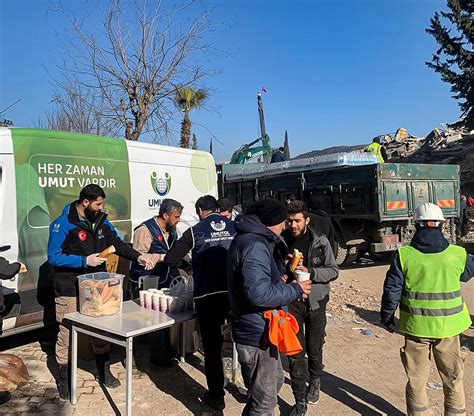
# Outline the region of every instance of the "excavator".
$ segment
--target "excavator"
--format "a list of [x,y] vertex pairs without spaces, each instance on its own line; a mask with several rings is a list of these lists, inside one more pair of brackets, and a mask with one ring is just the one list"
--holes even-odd
[[[232,164],[242,164],[256,162],[270,163],[272,155],[272,150],[270,140],[270,138],[266,132],[262,97],[261,93],[257,93],[257,100],[261,135],[262,136],[249,143],[243,145],[237,150],[233,154],[229,163]],[[259,142],[262,141],[260,146],[251,147]]]

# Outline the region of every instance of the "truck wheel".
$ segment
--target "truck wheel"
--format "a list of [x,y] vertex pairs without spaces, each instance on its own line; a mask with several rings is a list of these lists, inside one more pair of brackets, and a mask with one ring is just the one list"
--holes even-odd
[[336,251],[335,256],[336,262],[338,266],[347,265],[353,263],[356,259],[358,250],[356,246],[352,246],[348,247],[343,240],[343,237],[337,232],[335,236],[336,244]]

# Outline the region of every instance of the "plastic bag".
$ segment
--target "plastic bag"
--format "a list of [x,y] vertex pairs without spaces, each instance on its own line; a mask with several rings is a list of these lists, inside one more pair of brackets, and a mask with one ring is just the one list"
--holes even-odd
[[23,361],[17,356],[10,354],[0,354],[0,393],[8,391],[9,393],[13,392],[27,384],[29,380],[29,373]]

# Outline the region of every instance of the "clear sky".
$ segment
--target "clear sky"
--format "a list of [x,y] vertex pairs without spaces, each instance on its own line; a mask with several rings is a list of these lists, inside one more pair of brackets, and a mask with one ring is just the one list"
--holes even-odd
[[[435,0],[359,0],[322,1],[316,0],[227,0],[217,4],[213,14],[213,21],[229,23],[209,38],[216,46],[229,52],[229,56],[218,56],[213,63],[222,72],[205,82],[214,91],[209,104],[218,111],[199,110],[191,113],[191,120],[207,127],[224,145],[214,142],[214,154],[217,161],[228,160],[235,148],[258,137],[259,133],[256,94],[264,85],[268,92],[263,95],[267,130],[275,147],[283,145],[284,131],[288,130],[292,156],[312,150],[337,145],[366,143],[376,135],[393,132],[399,127],[405,127],[413,134],[422,136],[441,123],[455,121],[459,114],[457,103],[450,97],[449,86],[424,64],[437,49],[437,43],[424,31],[435,11],[446,10],[446,2]],[[53,3],[49,0],[0,0],[0,111],[19,98],[20,102],[2,115],[21,127],[32,127],[50,106],[52,78],[56,75],[56,66],[61,60],[61,39],[57,36],[68,25],[60,14],[48,11]],[[80,13],[92,13],[99,0],[70,0],[65,3]],[[194,126],[200,147],[208,151],[210,135],[205,128]],[[198,6],[211,6],[205,1],[199,1]],[[175,138],[180,137],[177,124]]]

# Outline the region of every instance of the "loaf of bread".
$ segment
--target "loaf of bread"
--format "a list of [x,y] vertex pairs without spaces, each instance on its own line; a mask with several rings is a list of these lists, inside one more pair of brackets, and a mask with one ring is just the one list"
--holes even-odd
[[116,250],[114,246],[112,245],[102,251],[98,256],[100,258],[106,258],[112,254],[116,252]]

